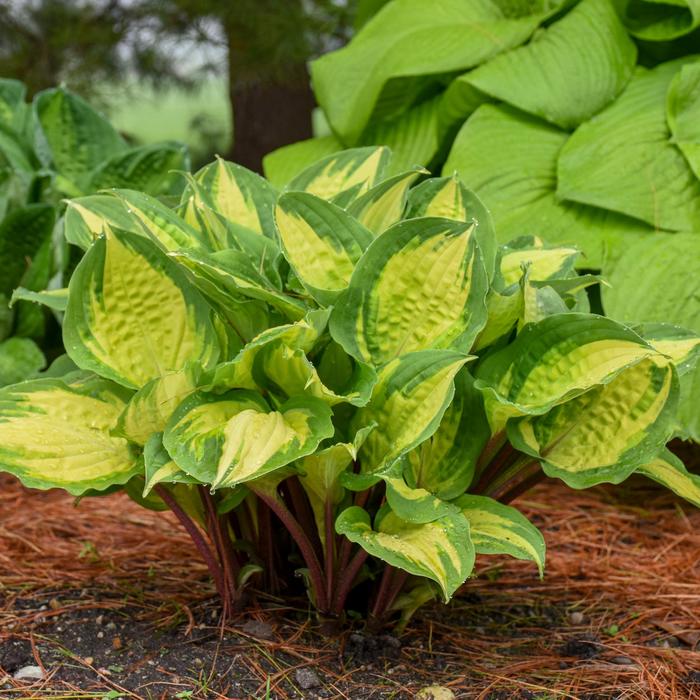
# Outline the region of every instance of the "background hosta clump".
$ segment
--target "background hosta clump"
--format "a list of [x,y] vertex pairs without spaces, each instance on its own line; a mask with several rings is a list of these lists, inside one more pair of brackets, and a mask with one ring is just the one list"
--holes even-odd
[[[700,9],[694,0],[666,3],[641,0],[592,0],[512,3],[468,0],[395,0],[365,4],[364,18],[373,15],[348,45],[317,60],[311,65],[315,94],[331,130],[323,136],[278,150],[266,158],[266,174],[278,184],[285,184],[304,164],[340,147],[386,143],[396,151],[395,169],[421,162],[450,176],[455,171],[492,212],[500,244],[520,235],[538,235],[552,244],[576,245],[583,253],[577,266],[601,272],[615,284],[603,297],[606,313],[625,322],[671,321],[700,332],[700,284],[696,238],[700,233]],[[679,429],[683,436],[700,442],[700,369],[683,378]],[[626,284],[644,300],[641,305],[620,302],[627,295]],[[680,285],[664,283],[672,276]]]
[[65,374],[16,384],[0,391],[0,466],[34,488],[62,487],[74,495],[91,495],[122,488],[148,508],[172,508],[205,558],[227,613],[250,583],[278,594],[299,587],[290,571],[300,569],[315,607],[323,614],[340,615],[349,604],[381,620],[392,612],[405,618],[437,594],[447,601],[470,576],[476,555],[503,553],[544,566],[544,540],[536,528],[508,503],[547,475],[576,488],[621,481],[637,471],[700,505],[700,483],[664,447],[676,433],[680,375],[691,371],[700,350],[700,337],[675,325],[655,324],[632,327],[590,312],[586,289],[599,278],[575,273],[578,250],[525,235],[498,248],[489,212],[457,177],[425,178],[426,171],[415,167],[393,175],[387,148],[358,148],[328,156],[300,173],[283,193],[246,169],[219,159],[190,178],[174,209],[146,194],[122,189],[70,201],[65,236],[86,250],[69,283],[64,322]]
[[[146,191],[155,196],[172,196],[182,191],[181,177],[172,171],[189,169],[189,158],[184,145],[172,142],[131,148],[108,122],[79,97],[62,88],[46,90],[36,95],[31,104],[26,104],[24,84],[14,80],[0,79],[0,301],[0,387],[35,375],[47,364],[40,345],[52,350],[49,317],[34,301],[48,304],[59,322],[66,300],[60,288],[75,263],[63,238],[63,198],[87,195],[109,187],[128,187]],[[102,204],[105,214],[113,205],[113,197],[95,196],[90,200]],[[80,208],[82,199],[75,199],[72,208]],[[7,310],[12,295],[13,307]]]

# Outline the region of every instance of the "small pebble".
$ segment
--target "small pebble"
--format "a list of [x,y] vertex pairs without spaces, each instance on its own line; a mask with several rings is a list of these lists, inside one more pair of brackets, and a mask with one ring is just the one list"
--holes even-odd
[[454,700],[456,696],[450,689],[442,686],[431,686],[421,689],[415,696],[416,700]]
[[617,656],[610,659],[610,663],[618,665],[634,665],[635,663],[633,659],[627,656]]
[[44,674],[39,666],[33,665],[29,665],[21,668],[16,671],[13,676],[15,680],[41,680],[44,676]]
[[584,618],[583,612],[575,611],[569,614],[569,619],[572,625],[578,625],[583,624]]
[[88,656],[83,658],[83,660],[86,664],[91,666],[94,662],[94,658],[90,656]]
[[257,638],[265,640],[274,640],[274,632],[272,627],[270,624],[252,619],[242,625],[241,629],[244,633]]
[[104,636],[104,632],[100,631],[96,634],[97,638],[102,639]]
[[95,621],[97,625],[102,625],[104,620],[104,616],[105,615],[101,614],[96,617]]
[[56,598],[52,598],[49,603],[49,607],[53,610],[58,610],[61,606],[60,602]]
[[105,628],[106,629],[111,631],[116,629],[116,624],[113,622],[111,622],[107,624]]
[[116,650],[118,650],[122,648],[122,641],[120,637],[119,636],[115,636],[112,640],[112,648]]
[[300,668],[295,671],[295,677],[297,682],[302,689],[306,690],[319,687],[321,682],[317,674],[313,669],[307,668]]
[[195,658],[193,661],[194,666],[198,668],[202,668],[204,664],[203,660],[200,658]]

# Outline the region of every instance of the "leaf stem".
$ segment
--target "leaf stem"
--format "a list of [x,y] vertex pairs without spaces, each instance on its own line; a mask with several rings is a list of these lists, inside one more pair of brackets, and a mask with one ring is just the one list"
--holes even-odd
[[331,600],[335,583],[335,535],[333,519],[333,504],[330,498],[326,498],[324,513],[325,539],[325,557],[326,595],[328,601]]
[[539,462],[534,461],[538,468],[533,472],[527,476],[497,497],[497,500],[505,504],[509,504],[518,497],[528,491],[547,476],[540,467]]
[[337,586],[331,609],[332,614],[340,615],[346,602],[347,597],[360,570],[368,557],[368,553],[363,549],[360,548],[346,567],[339,571],[338,578],[339,585]]

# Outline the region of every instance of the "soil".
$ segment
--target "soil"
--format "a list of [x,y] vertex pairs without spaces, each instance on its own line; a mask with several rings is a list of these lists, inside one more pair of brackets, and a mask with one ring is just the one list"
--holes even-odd
[[[315,618],[303,600],[283,601],[259,595],[227,625],[221,626],[211,584],[187,537],[169,514],[147,512],[119,495],[79,502],[59,492],[29,492],[9,478],[0,479],[0,698],[58,699],[101,698],[189,699],[310,698],[413,698],[423,687],[439,685],[450,689],[458,699],[576,698],[582,700],[700,698],[700,513],[646,482],[576,493],[557,483],[546,484],[519,500],[518,506],[543,530],[548,546],[547,572],[542,582],[531,564],[498,557],[481,557],[476,574],[449,605],[433,604],[420,610],[401,634],[390,628],[373,636],[357,621],[337,632]],[[17,681],[13,675],[26,666],[39,666],[43,679]]]

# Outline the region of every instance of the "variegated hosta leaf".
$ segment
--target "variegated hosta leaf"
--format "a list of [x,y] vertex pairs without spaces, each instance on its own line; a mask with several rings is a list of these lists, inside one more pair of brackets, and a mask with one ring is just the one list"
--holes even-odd
[[477,554],[507,554],[515,558],[530,560],[536,563],[541,577],[544,569],[546,545],[541,532],[524,516],[515,508],[503,504],[489,497],[465,494],[453,502],[469,521],[471,538]]
[[368,403],[377,377],[375,371],[369,366],[362,363],[356,363],[354,371],[349,380],[337,394],[322,382],[316,369],[301,348],[294,348],[282,342],[278,341],[265,347],[253,373],[256,384],[274,394],[280,390],[289,397],[300,395],[312,396],[322,400],[330,406],[345,402],[361,407]]
[[475,225],[441,218],[410,219],[393,226],[374,241],[357,264],[348,288],[338,299],[331,317],[330,330],[333,337],[351,355],[357,359],[379,366],[405,353],[432,348],[454,348],[467,352],[486,319],[485,299],[487,288],[487,276],[474,234]]
[[350,466],[357,457],[358,450],[374,426],[369,426],[358,431],[351,443],[338,443],[309,455],[298,461],[299,479],[308,497],[313,510],[319,536],[323,544],[325,544],[326,525],[326,505],[337,506],[342,500],[345,491],[340,481],[340,477]]
[[275,221],[286,259],[306,289],[321,304],[331,304],[339,292],[347,287],[356,264],[373,239],[372,233],[340,207],[308,193],[290,192],[280,196],[275,211]]
[[400,220],[405,208],[409,188],[421,174],[429,174],[429,171],[422,168],[415,168],[406,172],[396,175],[381,182],[353,201],[348,208],[348,213],[354,217],[364,226],[376,235],[378,235]]
[[164,443],[171,456],[181,468],[202,482],[211,484],[212,490],[223,487],[229,487],[261,477],[315,451],[320,441],[331,436],[334,431],[329,407],[320,400],[309,397],[294,398],[282,405],[278,411],[270,411],[262,398],[253,392],[238,390],[220,396],[199,392],[192,395],[181,404],[170,419],[164,435]]
[[503,284],[507,287],[517,282],[523,277],[525,267],[529,272],[531,281],[542,281],[554,278],[569,277],[573,276],[576,260],[580,253],[577,249],[571,246],[547,246],[540,238],[533,236],[525,236],[514,240],[500,248],[498,264]]
[[197,388],[199,370],[199,366],[190,364],[186,368],[157,377],[146,384],[132,396],[119,419],[114,433],[120,435],[139,445],[145,445],[153,433],[162,433],[170,417],[179,404]]
[[107,228],[141,233],[142,229],[137,219],[129,213],[123,202],[114,196],[106,195],[90,195],[88,196],[69,200],[64,217],[63,229],[65,238],[68,242],[87,250],[96,238],[104,234]]
[[352,426],[356,430],[376,422],[376,428],[370,433],[361,450],[360,463],[364,473],[379,472],[387,465],[425,440],[434,433],[454,395],[454,377],[460,369],[470,358],[460,353],[447,350],[434,350],[407,354],[395,359],[380,370],[369,404],[358,411],[353,420]]
[[524,303],[523,286],[514,284],[502,293],[497,291],[495,287],[491,287],[486,303],[487,309],[487,322],[476,338],[472,350],[475,352],[494,344],[512,331],[522,314]]
[[476,369],[476,387],[484,392],[486,410],[492,431],[496,432],[502,428],[509,417],[530,414],[543,414],[552,407],[584,392],[594,386],[609,382],[625,369],[651,357],[658,357],[658,353],[639,336],[628,328],[607,318],[590,314],[571,313],[547,317],[539,322],[527,325],[514,341],[505,348],[488,356]]
[[182,470],[172,459],[162,443],[163,432],[158,432],[151,435],[145,444],[144,452],[145,477],[144,482],[143,497],[146,498],[156,485],[163,483],[175,483],[194,484],[198,481]]
[[[229,162],[217,157],[216,161],[199,170],[193,177],[196,182],[207,195],[210,205],[228,220],[270,238],[274,238],[273,211],[277,194],[275,190],[269,182],[255,173],[237,164]],[[191,188],[186,188],[183,198],[185,201],[191,192]]]
[[477,195],[465,187],[455,172],[451,177],[430,178],[410,190],[408,197],[406,218],[433,217],[440,217],[476,223],[475,235],[481,251],[485,266],[491,279],[494,273],[497,248],[492,217]]
[[213,370],[205,382],[207,390],[218,391],[236,388],[258,389],[259,385],[254,376],[254,365],[261,350],[274,343],[283,343],[292,348],[301,350],[305,353],[309,353],[327,326],[329,310],[315,310],[307,313],[305,318],[292,324],[281,325],[263,331],[244,346],[233,360],[221,364]]
[[455,506],[443,500],[424,488],[415,488],[408,485],[401,473],[401,462],[397,465],[397,473],[381,477],[386,485],[386,499],[391,509],[399,518],[412,523],[430,523],[442,517],[459,512]]
[[700,476],[688,472],[681,460],[668,450],[663,450],[661,454],[648,463],[638,468],[636,472],[656,481],[672,491],[679,496],[700,508]]
[[214,364],[219,357],[219,348],[209,306],[190,285],[182,272],[150,240],[135,234],[115,233],[96,241],[76,268],[69,285],[69,298],[63,330],[64,342],[69,355],[80,368],[94,371],[125,386],[137,388],[156,378],[181,369],[190,361],[195,361],[205,368]]
[[679,375],[682,376],[695,368],[700,358],[700,334],[671,324],[661,323],[645,323],[634,327],[635,331],[654,347],[658,352],[669,358],[673,363]]
[[546,415],[520,418],[507,422],[508,437],[515,447],[539,460],[547,475],[560,478],[573,488],[585,488],[601,482],[620,483],[636,469],[653,458],[672,436],[679,393],[677,376],[673,366],[664,358],[658,355],[643,360],[619,373],[613,379],[553,408]]
[[425,489],[445,500],[450,500],[463,493],[469,486],[472,480],[477,459],[491,435],[484,409],[482,394],[474,388],[474,380],[465,368],[456,375],[454,398],[445,411],[438,428],[431,436],[406,455],[406,467],[404,474],[408,483],[413,487]]
[[341,206],[347,206],[353,199],[367,191],[382,179],[391,156],[389,149],[382,147],[366,147],[345,150],[326,157],[309,166],[290,181],[286,187],[287,191],[305,191],[327,200],[335,198],[335,203]]
[[190,272],[195,282],[204,293],[211,294],[212,287],[218,295],[235,299],[241,295],[268,303],[293,321],[304,317],[305,308],[303,303],[277,289],[252,263],[247,255],[236,250],[227,250],[212,254],[196,250],[180,250],[169,253],[170,257]]
[[552,287],[548,286],[538,287],[532,283],[528,269],[521,281],[521,285],[523,293],[523,303],[518,324],[518,332],[522,331],[525,326],[536,323],[549,316],[560,314],[566,314],[569,310],[561,296],[556,293]]
[[125,439],[112,436],[110,432],[124,407],[129,393],[110,382],[97,377],[88,377],[68,383],[55,379],[41,379],[20,384],[0,390],[0,469],[15,474],[26,486],[43,489],[60,487],[77,496],[89,490],[102,490],[114,485],[123,484],[142,469],[141,464]]
[[369,514],[361,508],[354,506],[342,512],[336,521],[336,531],[359,545],[369,553],[387,563],[411,574],[428,578],[438,583],[446,602],[472,573],[475,556],[474,548],[470,538],[468,521],[461,513],[445,516],[429,523],[416,524],[405,521],[386,508],[378,513],[373,530]]
[[[143,233],[157,243],[159,247],[166,251],[174,251],[183,248],[199,249],[203,247],[202,235],[194,228],[188,224],[173,211],[158,200],[144,193],[126,189],[113,190],[114,195],[119,198],[128,212],[139,224]],[[133,223],[129,229],[134,228]]]

